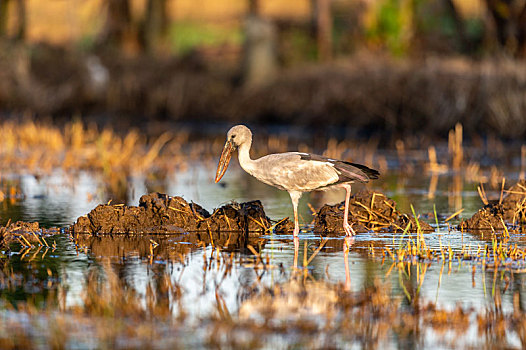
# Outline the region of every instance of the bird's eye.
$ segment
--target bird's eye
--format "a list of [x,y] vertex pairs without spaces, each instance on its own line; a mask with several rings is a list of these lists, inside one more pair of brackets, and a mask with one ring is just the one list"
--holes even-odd
[[237,135],[231,135],[231,139],[234,139],[236,136]]

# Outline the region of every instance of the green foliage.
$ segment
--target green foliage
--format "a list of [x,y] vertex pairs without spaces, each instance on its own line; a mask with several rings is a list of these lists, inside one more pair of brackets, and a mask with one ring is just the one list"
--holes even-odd
[[283,33],[280,42],[280,57],[284,66],[291,66],[306,61],[316,61],[318,57],[316,47],[316,41],[309,33],[303,30],[296,29],[292,29]]
[[371,26],[367,31],[367,35],[369,40],[387,48],[392,53],[396,55],[404,55],[409,47],[409,37],[408,32],[411,27],[412,15],[412,4],[406,0],[382,0],[378,5],[375,12],[373,22]]
[[431,50],[437,50],[441,52],[463,52],[473,54],[479,53],[482,48],[485,28],[483,19],[475,16],[464,18],[458,12],[458,8],[454,9],[442,0],[379,0],[373,7],[365,28],[368,42],[374,47],[384,49],[397,56],[403,56],[410,50],[417,48]]
[[79,50],[83,52],[88,52],[94,48],[97,38],[95,35],[84,35],[75,43],[75,47]]
[[198,22],[184,21],[173,22],[169,30],[169,40],[172,50],[178,53],[185,53],[197,47],[204,46],[216,46],[225,44],[240,45],[242,41],[242,33],[239,27],[231,25],[222,25]]

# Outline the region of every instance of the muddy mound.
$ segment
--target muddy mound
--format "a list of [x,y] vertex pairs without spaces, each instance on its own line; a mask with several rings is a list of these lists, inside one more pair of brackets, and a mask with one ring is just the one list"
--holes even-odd
[[459,226],[459,230],[501,230],[505,229],[505,224],[510,225],[521,225],[526,223],[526,180],[521,180],[508,190],[504,192],[508,193],[503,198],[502,202],[489,203],[473,215],[471,218],[461,222]]
[[189,203],[180,197],[172,197],[158,193],[141,196],[138,206],[126,206],[121,204],[113,205],[99,205],[87,215],[79,218],[70,230],[75,233],[105,234],[106,233],[179,233],[190,231],[206,231],[213,232],[224,231],[263,232],[271,226],[270,218],[266,217],[261,201],[228,204],[216,210],[211,214],[196,203]]
[[294,229],[294,223],[295,222],[291,221],[288,217],[281,220],[277,221],[273,228],[273,231],[279,233],[292,233]]
[[502,204],[496,203],[491,203],[478,210],[471,218],[461,222],[459,226],[459,230],[505,230],[504,212]]
[[18,221],[14,223],[9,223],[4,227],[0,227],[0,247],[5,247],[12,243],[16,242],[20,243],[23,247],[48,247],[46,248],[54,247],[54,240],[49,240],[50,237],[61,232],[58,228],[53,228],[45,229],[40,227],[38,222],[29,223],[31,222]]
[[[381,193],[364,190],[359,192],[350,198],[350,206],[348,219],[356,233],[372,231],[395,232],[403,232],[407,228],[409,232],[413,232],[417,231],[417,222],[413,216],[399,212],[396,208],[396,203]],[[314,231],[324,233],[343,232],[344,202],[334,205],[325,205],[316,213]],[[430,225],[419,219],[420,229],[425,232],[435,231]]]

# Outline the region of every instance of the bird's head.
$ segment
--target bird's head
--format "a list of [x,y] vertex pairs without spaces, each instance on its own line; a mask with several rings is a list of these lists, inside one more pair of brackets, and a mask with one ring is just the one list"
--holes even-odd
[[251,143],[252,139],[252,134],[249,128],[244,125],[238,125],[233,127],[228,131],[227,136],[227,143],[229,142],[236,148],[246,143]]
[[227,169],[233,152],[239,147],[244,144],[250,145],[252,141],[252,134],[249,128],[243,125],[238,125],[233,127],[228,131],[227,135],[227,139],[220,158],[216,174],[215,181],[216,183],[220,181]]

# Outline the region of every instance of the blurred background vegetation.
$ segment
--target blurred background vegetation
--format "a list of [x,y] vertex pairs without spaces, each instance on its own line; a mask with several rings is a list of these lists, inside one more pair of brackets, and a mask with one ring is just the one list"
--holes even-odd
[[[443,121],[433,130],[448,131],[457,121],[476,128],[490,128],[506,136],[523,136],[526,130],[526,78],[524,74],[526,51],[526,0],[202,0],[78,0],[74,1],[0,0],[0,108],[4,115],[69,116],[119,116],[119,120],[138,121],[166,120],[179,121],[211,120],[230,122],[274,122],[313,125],[324,124],[329,119],[334,125],[357,126],[364,130],[376,129],[390,133],[417,129],[437,117]],[[509,122],[517,123],[518,129],[509,130]],[[350,96],[345,90],[363,91]],[[408,118],[417,118],[418,122],[407,122]]]
[[105,46],[135,54],[147,52],[180,55],[192,50],[209,50],[213,53],[221,50],[239,50],[245,35],[243,22],[249,16],[259,16],[271,22],[278,34],[277,40],[287,39],[288,43],[281,48],[280,54],[288,58],[290,54],[298,60],[320,60],[343,56],[364,48],[375,51],[385,51],[402,56],[428,53],[463,54],[475,57],[487,54],[505,54],[523,58],[526,54],[526,2],[522,0],[292,0],[288,1],[270,0],[205,0],[197,2],[189,0],[79,0],[73,1],[1,0],[0,5],[0,34],[2,38],[32,43],[44,42],[87,50],[92,50]]

